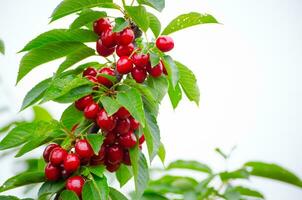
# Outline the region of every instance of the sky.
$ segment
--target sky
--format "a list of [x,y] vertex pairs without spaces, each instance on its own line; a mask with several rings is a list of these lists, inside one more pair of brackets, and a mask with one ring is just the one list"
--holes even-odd
[[[301,16],[302,2],[298,0],[231,0],[227,1],[215,0],[200,0],[180,1],[166,0],[166,8],[162,14],[156,13],[163,21],[163,27],[177,15],[193,11],[212,14],[221,23],[216,25],[204,25],[185,30],[171,35],[175,42],[175,48],[170,55],[192,69],[196,75],[201,92],[201,101],[199,106],[184,99],[176,110],[172,109],[167,97],[162,104],[159,118],[162,140],[166,147],[168,162],[177,159],[195,159],[210,165],[216,170],[224,170],[224,162],[213,152],[217,146],[228,152],[233,146],[237,147],[229,164],[229,169],[233,169],[250,160],[257,160],[278,163],[295,172],[302,178],[302,156],[301,152],[302,140],[302,107],[301,103],[302,97],[301,79],[302,49],[302,31]],[[32,86],[53,73],[60,62],[52,62],[32,71],[30,75],[14,87],[19,64],[22,54],[16,54],[27,42],[38,34],[54,28],[66,28],[74,17],[67,17],[49,25],[49,16],[60,0],[0,0],[0,36],[5,42],[7,47],[5,56],[0,56],[1,71],[0,76],[1,84],[5,86],[0,88],[1,94],[0,105],[7,106],[9,110],[5,116],[0,114],[0,126],[15,117],[25,94]],[[294,187],[253,177],[250,184],[263,192],[268,200],[301,199],[302,191]],[[15,165],[15,161],[9,157],[5,157],[1,162],[0,183],[14,174],[21,166]],[[53,103],[46,103],[45,107],[49,108],[52,114],[57,118],[66,106]],[[26,111],[20,114],[30,118],[30,111]],[[22,195],[20,190],[14,190],[14,194]],[[35,155],[40,155],[41,151],[34,151]],[[158,166],[160,162],[156,161],[153,166]]]

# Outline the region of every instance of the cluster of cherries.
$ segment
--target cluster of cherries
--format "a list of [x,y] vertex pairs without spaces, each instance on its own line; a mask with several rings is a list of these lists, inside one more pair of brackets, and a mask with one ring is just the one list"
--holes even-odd
[[[168,74],[162,61],[160,61],[157,65],[152,67],[151,64],[149,54],[145,54],[141,53],[139,48],[136,48],[134,43],[135,37],[135,33],[129,26],[120,32],[113,32],[113,28],[108,18],[102,18],[94,22],[94,30],[99,36],[96,46],[97,51],[101,56],[106,57],[112,55],[115,51],[119,58],[116,64],[116,71],[122,75],[131,73],[132,77],[137,81],[135,82],[142,83],[146,78],[148,73],[154,77],[160,77],[163,73]],[[171,37],[165,36],[160,36],[156,41],[156,45],[159,50],[163,52],[168,52],[174,48],[174,43]],[[104,73],[114,74],[114,72],[109,72],[107,68]]]

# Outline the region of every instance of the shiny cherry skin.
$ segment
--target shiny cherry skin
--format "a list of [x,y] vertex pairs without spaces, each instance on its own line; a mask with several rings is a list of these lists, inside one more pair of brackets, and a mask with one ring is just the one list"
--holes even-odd
[[61,177],[64,179],[68,178],[68,177],[73,173],[64,169],[61,169]]
[[69,154],[68,154],[64,160],[64,161],[63,165],[65,170],[68,172],[74,172],[79,168],[80,164],[80,159],[78,155],[73,153]]
[[156,40],[156,44],[157,48],[163,52],[167,52],[173,49],[174,47],[174,42],[172,38],[168,36],[161,36]]
[[114,144],[116,140],[116,133],[112,131],[108,132],[107,132],[103,135],[105,135],[104,144],[109,145]]
[[84,115],[86,118],[87,119],[94,120],[96,118],[98,113],[100,109],[99,105],[97,103],[93,103],[85,107],[84,111]]
[[69,178],[68,178],[66,182],[66,189],[69,190],[70,190],[76,193],[79,197],[81,196],[83,187],[85,183],[85,179],[81,176],[74,176]]
[[132,29],[128,28],[125,29],[117,34],[117,41],[119,45],[127,45],[133,42],[135,38],[135,35]]
[[139,123],[135,118],[131,117],[128,119],[130,120],[130,124],[131,130],[135,131],[136,130],[138,129],[140,124]]
[[132,60],[135,66],[140,69],[145,69],[145,68],[147,65],[149,61],[149,54],[134,53],[132,57]]
[[97,74],[97,70],[92,67],[89,67],[85,69],[83,73],[83,75],[84,77],[89,76],[94,76],[94,78]]
[[89,76],[86,76],[87,79],[93,83],[96,84],[98,83],[97,78],[93,76],[87,75]]
[[122,134],[119,138],[119,144],[120,144],[125,148],[127,149],[132,148],[136,145],[137,141],[137,139],[134,133],[132,132],[128,132],[127,134],[123,135]]
[[131,72],[133,68],[133,64],[131,59],[130,59],[126,56],[122,56],[122,58],[121,56],[117,62],[117,69],[118,73],[123,74],[127,74]]
[[52,181],[56,181],[60,179],[61,177],[61,169],[58,167],[54,166],[50,163],[49,162],[45,168],[45,176],[47,180]]
[[106,169],[110,172],[112,173],[117,171],[119,168],[121,164],[122,163],[112,164],[108,162],[106,162],[105,165],[106,165]]
[[112,27],[108,18],[100,18],[100,19],[94,22],[93,27],[95,33],[99,35],[101,35],[101,33]]
[[140,145],[144,143],[145,142],[145,138],[144,133],[139,139],[139,143]]
[[85,107],[93,103],[94,102],[93,97],[92,95],[87,95],[89,96],[86,96],[80,99],[75,102],[75,106],[78,110],[82,111],[86,108]]
[[102,33],[100,37],[101,40],[103,45],[108,48],[110,48],[115,47],[117,43],[116,44],[117,37],[115,32],[112,32],[112,29],[108,29],[103,32]]
[[115,128],[116,124],[116,118],[113,116],[108,116],[107,112],[103,109],[100,109],[100,110],[97,116],[96,121],[98,125],[102,130],[107,131],[111,131]]
[[120,107],[119,109],[115,114],[115,116],[121,119],[125,119],[131,116],[130,115],[130,114],[128,110],[124,107]]
[[129,150],[125,149],[127,150],[124,150],[123,163],[124,164],[130,166],[131,165],[131,161],[130,157]]
[[94,155],[91,159],[90,162],[91,164],[96,165],[104,164],[105,159],[105,155],[106,149],[105,145],[102,145],[100,151],[99,149],[98,155]]
[[132,69],[131,74],[134,80],[138,83],[143,83],[147,77],[147,73],[145,69],[141,69],[137,67],[136,67]]
[[68,154],[66,150],[60,147],[57,147],[53,149],[50,155],[49,160],[52,165],[56,166],[60,166],[63,162],[67,155]]
[[107,48],[109,47],[104,46],[101,40],[102,39],[99,39],[96,44],[96,49],[99,55],[104,56],[102,57],[107,57],[113,54],[115,50],[115,47]]
[[132,52],[133,52],[135,47],[134,46],[131,42],[130,44],[126,45],[118,45],[116,49],[116,52],[119,57],[126,56],[130,56]]
[[79,158],[91,158],[94,154],[93,150],[91,146],[87,140],[85,139],[80,139],[82,140],[78,140],[75,144],[75,149],[76,153],[81,157]]
[[[109,88],[113,85],[113,82],[107,78],[103,76],[99,75],[97,78],[99,83]],[[106,67],[104,68],[103,68],[98,72],[101,74],[109,75],[111,76],[115,76],[114,70],[110,68]]]
[[156,66],[152,67],[150,66],[152,65],[148,65],[147,68],[148,72],[151,76],[156,78],[161,76],[163,72],[163,66],[161,60]]
[[126,119],[119,119],[117,122],[116,128],[114,130],[118,133],[122,135],[127,134],[130,129],[130,121],[127,117]]
[[54,148],[59,147],[59,145],[57,144],[49,144],[45,149],[43,153],[43,157],[45,161],[45,162],[49,162],[49,158],[51,153]]
[[117,165],[115,164],[121,163],[121,162],[123,159],[123,151],[121,147],[117,145],[115,145],[108,147],[108,149],[106,151],[106,156],[108,163],[112,164],[113,165]]

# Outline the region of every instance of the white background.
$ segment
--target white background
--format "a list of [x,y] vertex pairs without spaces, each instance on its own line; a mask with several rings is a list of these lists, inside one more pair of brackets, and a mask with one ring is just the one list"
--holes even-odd
[[[224,163],[213,151],[215,147],[220,147],[226,151],[237,145],[229,168],[237,167],[249,160],[260,160],[279,163],[295,172],[302,177],[301,131],[302,105],[301,73],[302,31],[301,16],[302,2],[298,0],[232,0],[228,1],[214,0],[195,0],[179,1],[167,0],[166,8],[160,16],[165,26],[176,15],[191,11],[206,12],[215,16],[222,23],[218,25],[205,25],[189,29],[172,35],[177,45],[171,55],[188,66],[196,73],[202,94],[199,108],[185,99],[174,112],[167,99],[163,102],[159,119],[163,141],[166,146],[168,162],[180,158],[187,159],[195,159],[210,164],[216,170],[223,169]],[[0,114],[0,125],[8,121],[17,113],[22,99],[28,90],[36,83],[52,74],[55,70],[59,62],[47,64],[34,71],[16,87],[14,86],[21,54],[15,55],[29,40],[40,33],[55,27],[67,27],[73,18],[68,17],[52,24],[48,25],[50,13],[61,0],[0,0],[0,37],[6,42],[7,50],[5,57],[0,55],[1,79],[6,89],[1,88],[0,105],[10,105],[10,113],[5,115]],[[260,179],[252,179],[252,186],[264,192],[268,200],[299,200],[302,196],[302,191],[294,187]],[[1,160],[0,183],[12,175],[20,168],[10,156]],[[45,105],[51,110],[52,114],[58,118],[64,107],[51,103]],[[21,190],[7,193],[22,195]],[[30,115],[29,110],[23,114]],[[36,152],[37,156],[42,152]]]

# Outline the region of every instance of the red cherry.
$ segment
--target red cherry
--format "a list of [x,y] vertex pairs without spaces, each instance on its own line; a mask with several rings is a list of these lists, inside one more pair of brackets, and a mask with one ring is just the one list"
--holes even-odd
[[123,135],[122,134],[119,138],[119,143],[125,148],[132,148],[136,145],[137,141],[137,139],[134,133],[132,132],[128,132],[127,134]]
[[120,134],[123,135],[127,133],[128,133],[128,132],[130,129],[130,120],[126,118],[127,119],[119,119],[117,122],[117,124],[115,130],[116,131]]
[[172,38],[168,36],[161,36],[156,40],[156,44],[157,48],[163,52],[167,52],[173,49],[174,47],[174,42]]
[[117,43],[116,42],[117,37],[115,32],[112,32],[112,29],[108,29],[103,32],[102,33],[100,37],[101,40],[103,45],[108,48],[110,48],[115,47]]
[[113,165],[117,164],[121,162],[123,158],[123,152],[122,148],[116,145],[114,145],[109,147],[108,148],[106,153],[106,157],[108,162],[109,163]]
[[82,139],[82,140],[77,141],[75,145],[75,150],[78,155],[82,158],[89,158],[93,156],[94,154],[94,153],[91,146],[87,140],[86,139]]
[[[97,78],[99,83],[103,85],[104,85],[109,88],[113,85],[112,81],[107,78],[103,76],[99,75]],[[115,76],[114,70],[110,68],[106,67],[107,68],[103,68],[98,72],[101,74],[109,75],[111,76]]]
[[135,38],[135,36],[133,30],[129,28],[124,29],[121,33],[120,31],[118,34],[117,39],[119,45],[127,45],[133,42]]
[[80,99],[75,102],[75,105],[78,110],[82,111],[86,108],[85,107],[93,103],[94,102],[93,97],[92,95],[87,95],[89,96],[86,96]]
[[80,161],[81,165],[88,165],[90,161],[90,158],[80,158]]
[[151,64],[147,66],[147,70],[151,76],[157,78],[155,77],[160,77],[162,75],[163,71],[163,66],[161,60],[156,66],[152,67],[151,68]]
[[78,155],[71,153],[73,154],[68,154],[64,160],[63,166],[64,164],[64,169],[68,171],[69,172],[73,172],[77,170],[79,168],[80,164],[80,160]]
[[132,60],[135,66],[141,69],[145,69],[145,68],[149,61],[149,54],[134,53],[132,57]]
[[112,131],[105,133],[105,135],[104,144],[109,145],[114,144],[116,140],[116,133]]
[[97,103],[93,103],[85,107],[84,112],[84,116],[88,119],[94,120],[97,116],[98,113],[100,109],[99,105]]
[[60,147],[57,147],[53,149],[50,155],[49,159],[51,164],[55,166],[60,166],[63,162],[67,155],[68,154],[66,150]]
[[101,35],[102,32],[106,31],[106,30],[111,28],[111,26],[110,22],[108,18],[100,18],[100,19],[94,22],[93,27],[95,33],[99,35]]
[[130,115],[130,114],[128,110],[124,107],[120,107],[119,110],[115,113],[115,117],[116,116],[121,119],[125,119],[131,116]]
[[62,169],[61,172],[61,177],[64,179],[68,178],[71,174],[73,172],[68,171],[64,169]]
[[123,161],[124,164],[130,166],[131,165],[131,161],[130,157],[129,150],[124,150],[124,154]]
[[122,163],[112,164],[107,162],[105,163],[106,165],[106,169],[110,172],[112,173],[118,170],[121,164]]
[[51,153],[54,148],[59,147],[59,145],[57,144],[49,144],[45,149],[43,153],[43,157],[45,161],[45,162],[49,162],[49,158]]
[[109,48],[103,45],[102,41],[100,40],[102,39],[99,39],[96,44],[96,49],[99,54],[100,55],[104,57],[107,57],[113,54],[115,50],[115,47]]
[[89,76],[94,76],[94,78],[97,74],[97,70],[92,67],[89,67],[85,69],[83,73],[83,75],[84,77]]
[[107,113],[104,109],[101,109],[98,114],[96,120],[98,125],[102,130],[106,131],[110,131],[114,129],[116,125],[116,118],[114,116],[110,116],[110,118]]
[[94,155],[91,159],[90,163],[94,165],[97,165],[104,164],[105,159],[105,155],[106,147],[103,145],[102,144],[100,151],[99,149],[98,155]]
[[140,145],[144,143],[145,141],[145,136],[143,134],[139,139],[139,143]]
[[138,129],[140,124],[139,123],[135,118],[131,117],[129,118],[130,120],[130,124],[131,130],[133,130],[134,131]]
[[61,171],[59,167],[54,166],[50,163],[49,162],[45,168],[45,175],[47,180],[52,181],[56,181],[60,179],[61,177]]
[[145,80],[147,76],[146,70],[144,69],[140,69],[137,67],[135,67],[131,72],[131,74],[134,80],[138,83],[143,83]]
[[133,64],[131,59],[130,59],[126,56],[122,56],[117,62],[117,71],[121,74],[126,74],[130,72],[131,72],[131,71],[133,68]]
[[69,190],[73,191],[74,192],[79,196],[81,196],[82,190],[85,183],[85,179],[81,176],[73,176],[75,177],[71,177],[67,179],[66,185],[66,189]]
[[88,75],[89,76],[86,76],[87,79],[93,83],[96,84],[98,83],[98,81],[96,77]]
[[131,54],[134,50],[134,46],[131,42],[130,44],[123,46],[125,45],[121,45],[117,46],[116,51],[116,52],[119,57],[126,56],[130,56]]

